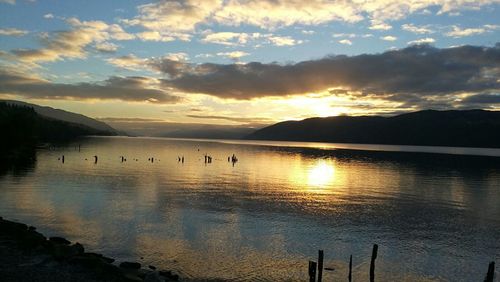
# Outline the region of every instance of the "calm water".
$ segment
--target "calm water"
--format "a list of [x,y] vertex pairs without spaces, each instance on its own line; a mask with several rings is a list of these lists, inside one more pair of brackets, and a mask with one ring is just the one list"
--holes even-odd
[[[88,138],[81,141],[81,153],[70,146],[54,150],[40,150],[34,163],[0,174],[0,215],[8,219],[16,219],[36,226],[47,235],[60,235],[83,243],[88,250],[100,252],[121,260],[134,260],[174,270],[188,278],[220,278],[238,281],[255,281],[307,280],[307,260],[315,260],[318,248],[325,250],[325,266],[336,270],[324,272],[325,281],[346,281],[349,255],[353,255],[354,281],[367,281],[372,243],[379,244],[376,274],[379,281],[483,281],[489,261],[500,263],[500,158],[416,153],[334,150],[352,145],[264,142],[221,142],[117,137],[113,138]],[[415,151],[500,155],[499,150],[427,148],[363,145],[366,150]],[[233,167],[226,158],[233,153],[240,159]],[[203,156],[206,152],[213,157],[213,163],[205,165]],[[184,164],[178,162],[176,157],[184,155]],[[93,155],[99,155],[98,164],[93,163]],[[122,155],[128,158],[126,162],[119,162]],[[64,165],[57,158],[64,154]],[[155,157],[155,163],[146,161],[150,157]]]

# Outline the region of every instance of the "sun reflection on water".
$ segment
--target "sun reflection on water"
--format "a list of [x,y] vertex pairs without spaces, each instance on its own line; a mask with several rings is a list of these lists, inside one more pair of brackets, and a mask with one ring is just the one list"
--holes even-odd
[[319,160],[308,170],[307,177],[307,184],[311,186],[318,187],[325,187],[332,183],[335,179],[335,168],[334,164],[330,161],[324,160]]

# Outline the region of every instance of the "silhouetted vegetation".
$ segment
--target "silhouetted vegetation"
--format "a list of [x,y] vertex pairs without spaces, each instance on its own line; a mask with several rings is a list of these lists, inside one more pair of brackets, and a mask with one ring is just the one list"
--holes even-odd
[[1,134],[0,143],[0,159],[2,167],[9,166],[13,166],[27,162],[33,162],[35,157],[35,147],[44,143],[63,143],[85,135],[109,135],[109,132],[102,131],[94,129],[81,125],[43,117],[39,115],[30,107],[15,105],[4,103],[0,103],[0,130]]
[[247,136],[247,139],[266,140],[301,141],[331,142],[342,143],[383,144],[442,146],[482,147],[500,148],[500,112],[479,110],[455,111],[441,111],[427,110],[390,117],[370,116],[364,116],[354,117],[344,116],[321,118],[312,118],[299,121],[285,121],[259,130]]

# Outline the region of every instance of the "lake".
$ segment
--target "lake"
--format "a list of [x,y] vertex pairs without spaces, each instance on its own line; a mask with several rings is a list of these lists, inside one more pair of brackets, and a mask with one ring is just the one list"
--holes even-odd
[[[99,252],[119,260],[131,260],[173,270],[186,278],[201,279],[225,279],[235,281],[306,281],[308,261],[317,259],[318,248],[325,251],[325,267],[335,269],[324,272],[324,281],[346,281],[349,256],[353,255],[353,281],[367,281],[373,243],[379,245],[376,272],[377,281],[483,281],[490,261],[500,262],[500,150],[430,147],[243,141],[183,140],[156,138],[90,137],[61,148],[37,150],[36,161],[0,173],[0,215],[7,219],[16,220],[35,226],[47,236],[60,236],[83,243],[88,251]],[[227,158],[233,154],[239,159],[234,165]],[[205,153],[212,157],[212,163],[205,163]],[[94,155],[98,155],[98,162],[94,164]],[[177,161],[184,155],[184,163]],[[65,162],[58,160],[64,154]]]

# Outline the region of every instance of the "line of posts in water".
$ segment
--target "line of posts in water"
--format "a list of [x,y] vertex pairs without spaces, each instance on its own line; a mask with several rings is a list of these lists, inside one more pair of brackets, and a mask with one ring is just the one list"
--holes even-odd
[[[335,269],[323,266],[324,256],[324,250],[318,250],[318,261],[309,261],[308,267],[309,281],[312,282],[322,282],[323,276],[323,270],[329,270],[333,271]],[[375,282],[375,262],[377,257],[378,251],[378,245],[374,244],[373,246],[370,264],[370,268],[369,272],[370,282]],[[495,275],[495,262],[493,261],[488,264],[488,270],[484,282],[493,282]],[[349,268],[347,278],[349,282],[352,282],[352,255],[350,255],[349,262]]]
[[[228,162],[230,162],[234,165],[238,160],[234,153],[232,156],[228,156]],[[205,154],[204,156],[204,160],[205,164],[212,163],[212,156]],[[177,161],[183,164],[185,160],[184,156],[177,156]],[[65,156],[63,155],[57,159],[63,163],[64,164],[65,162]],[[127,161],[126,157],[124,156],[120,156],[120,160],[122,163]],[[98,156],[96,155],[92,157],[94,158],[94,164],[98,164]],[[155,159],[154,157],[150,157],[149,159],[148,157],[148,162],[154,163]],[[140,159],[135,158],[133,160],[137,161]],[[155,160],[159,161],[159,158]],[[80,150],[80,145],[79,147],[79,152]],[[88,160],[87,158],[84,160]]]

